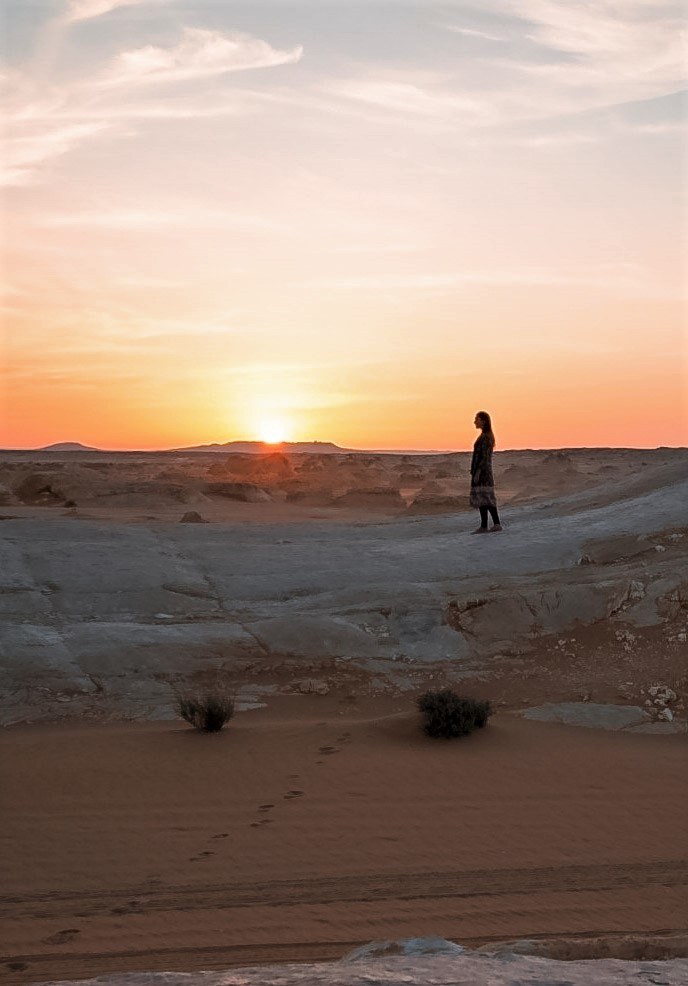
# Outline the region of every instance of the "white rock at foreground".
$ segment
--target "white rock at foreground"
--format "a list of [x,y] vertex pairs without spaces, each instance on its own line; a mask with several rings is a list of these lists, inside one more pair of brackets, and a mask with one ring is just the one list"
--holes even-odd
[[612,959],[565,961],[513,955],[498,957],[470,954],[453,956],[414,957],[398,956],[361,961],[263,966],[214,972],[178,973],[138,973],[104,976],[82,982],[81,986],[267,986],[370,986],[374,983],[378,986],[600,986],[643,986],[648,983],[666,986],[686,986],[688,982],[688,958],[663,961],[631,961]]
[[527,708],[522,714],[524,718],[549,722],[558,722],[571,725],[616,731],[648,723],[648,717],[644,709],[638,706],[624,706],[608,704],[570,702],[568,703],[547,703],[542,706]]
[[433,936],[427,937],[406,938],[392,941],[388,940],[374,941],[361,946],[344,956],[342,961],[354,962],[398,956],[416,957],[420,956],[459,955],[467,951],[464,947],[440,937]]

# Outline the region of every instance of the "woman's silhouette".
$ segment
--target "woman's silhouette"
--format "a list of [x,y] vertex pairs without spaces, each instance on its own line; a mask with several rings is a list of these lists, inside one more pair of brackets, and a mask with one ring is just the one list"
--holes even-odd
[[[498,532],[502,530],[496,503],[492,465],[492,455],[495,444],[495,438],[492,428],[490,415],[484,411],[478,411],[473,422],[481,432],[474,445],[471,463],[471,478],[470,505],[480,511],[481,525],[472,533],[476,534],[492,532]],[[488,512],[492,518],[494,526],[488,530]]]

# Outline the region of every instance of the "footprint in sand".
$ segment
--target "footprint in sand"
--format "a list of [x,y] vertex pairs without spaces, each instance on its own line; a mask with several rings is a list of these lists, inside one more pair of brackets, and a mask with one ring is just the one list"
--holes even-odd
[[332,746],[321,746],[318,752],[323,755],[331,755],[335,753],[340,752],[340,748]]
[[202,858],[207,858],[216,854],[212,851],[207,851],[207,850],[199,853],[197,856],[189,858],[189,861],[194,862],[199,860]]
[[299,790],[291,790],[284,795],[284,799],[291,799],[304,796],[304,792]]
[[71,941],[80,933],[80,929],[76,928],[71,928],[62,930],[43,940],[43,943],[48,944],[63,944]]
[[212,836],[211,837],[212,841],[213,840],[223,839],[228,837],[228,833],[220,833]]
[[137,913],[142,913],[141,905],[144,903],[140,900],[131,900],[125,904],[111,909],[110,913],[114,915]]
[[274,804],[262,804],[264,805],[259,805],[257,810],[261,812],[265,812],[275,807]]
[[270,819],[263,819],[258,822],[254,822],[250,823],[250,827],[261,827],[268,824],[272,824],[274,820]]

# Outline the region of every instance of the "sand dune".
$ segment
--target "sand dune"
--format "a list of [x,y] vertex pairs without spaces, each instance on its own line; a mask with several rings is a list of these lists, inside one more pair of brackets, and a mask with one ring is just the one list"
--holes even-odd
[[1,837],[8,861],[1,900],[4,960],[25,965],[9,978],[16,982],[91,976],[115,970],[220,968],[246,962],[340,957],[357,944],[378,938],[436,934],[474,946],[510,937],[545,936],[668,932],[681,928],[688,903],[688,869],[682,849],[685,752],[683,737],[628,736],[524,722],[500,715],[483,733],[452,745],[426,739],[410,714],[362,701],[342,706],[337,698],[302,695],[266,712],[245,714],[224,733],[205,737],[181,725],[19,728],[7,735],[2,784],[7,798]]

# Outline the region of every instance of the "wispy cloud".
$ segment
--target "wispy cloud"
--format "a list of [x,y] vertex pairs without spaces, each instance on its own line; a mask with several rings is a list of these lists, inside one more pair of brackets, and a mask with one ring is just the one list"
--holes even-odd
[[485,110],[484,101],[461,93],[457,93],[440,87],[431,88],[408,82],[373,77],[357,79],[353,78],[337,80],[324,84],[322,90],[343,98],[406,114],[418,114],[424,116],[440,116],[448,114],[478,118]]
[[112,99],[107,89],[98,99],[81,104],[68,103],[51,115],[53,120],[85,120],[106,118],[113,123],[130,121],[159,120],[188,120],[227,117],[240,117],[255,112],[260,103],[244,90],[237,92],[208,91],[205,87],[202,92],[189,95],[167,92],[152,99],[132,88],[125,94],[125,98],[116,90]]
[[446,29],[467,37],[502,43],[507,40],[503,35],[498,35],[475,29],[449,24]]
[[85,140],[100,135],[111,127],[107,122],[91,122],[36,130],[23,133],[24,127],[19,127],[4,143],[4,160],[0,173],[0,185],[21,185],[30,183],[37,167],[70,151]]
[[[42,165],[66,153],[86,139],[107,131],[127,133],[122,124],[139,119],[188,119],[224,115],[239,115],[261,105],[258,101],[225,92],[213,93],[175,92],[174,84],[182,82],[194,84],[228,73],[267,68],[294,63],[302,58],[303,49],[299,46],[286,50],[277,49],[261,39],[243,34],[186,28],[179,43],[166,48],[149,45],[120,53],[113,62],[87,81],[66,82],[49,90],[36,84],[29,76],[16,72],[2,76],[9,133],[0,184],[22,185],[32,182]],[[155,85],[157,96],[154,101],[141,95]]]
[[440,125],[485,128],[534,121],[544,121],[675,93],[685,84],[686,68],[683,14],[675,4],[657,4],[647,0],[628,0],[622,5],[604,0],[594,4],[557,0],[485,0],[485,13],[504,30],[496,34],[478,27],[448,24],[443,29],[463,37],[492,42],[487,50],[484,45],[462,52],[453,72],[418,80],[390,70],[383,75],[378,66],[363,67],[358,74],[328,82],[324,87],[331,96],[398,116],[399,120],[412,114]]
[[686,33],[682,10],[675,4],[658,4],[650,0],[625,0],[623,5],[603,0],[594,4],[585,4],[547,0],[505,0],[497,6],[525,21],[525,37],[550,50],[553,57],[545,62],[521,59],[518,69],[557,87],[561,97],[576,95],[582,108],[650,98],[672,92],[683,85],[686,75],[685,45]]
[[378,242],[374,241],[363,243],[353,243],[336,246],[334,249],[336,253],[351,255],[364,254],[384,255],[389,254],[412,254],[420,252],[428,248],[428,243],[398,242]]
[[682,12],[677,4],[656,2],[652,0],[625,0],[623,5],[607,0],[599,0],[595,3],[563,2],[559,0],[505,0],[497,6],[531,24],[530,37],[553,50],[623,62],[639,57],[641,63],[636,66],[640,70],[653,66],[660,71],[665,67],[672,66],[672,71],[680,68],[683,63],[680,53],[685,35]]
[[149,208],[108,210],[63,214],[44,214],[35,219],[33,225],[45,228],[83,228],[119,231],[124,230],[164,230],[174,227],[205,229],[225,229],[234,228],[246,231],[257,231],[268,230],[272,232],[285,231],[285,227],[276,221],[262,216],[228,212],[221,210],[212,210],[200,205],[189,204],[181,210],[178,206],[153,209]]
[[288,50],[277,50],[263,40],[243,34],[223,34],[216,31],[185,27],[181,42],[173,47],[165,48],[148,45],[119,55],[112,66],[99,81],[100,86],[124,86],[147,83],[169,83],[210,77],[226,73],[295,63],[301,59],[304,50],[300,45]]
[[688,131],[688,123],[685,119],[681,121],[659,121],[655,123],[647,122],[649,123],[628,124],[621,128],[620,131],[641,136],[657,136],[677,134],[681,133],[686,134]]
[[346,291],[449,292],[465,286],[510,287],[529,286],[548,287],[583,286],[617,290],[641,291],[652,287],[650,273],[637,265],[629,263],[613,263],[604,265],[567,267],[536,267],[480,269],[441,273],[390,274],[350,276],[307,281],[306,286]]
[[65,16],[67,22],[75,22],[95,18],[119,8],[143,4],[151,0],[70,0]]

